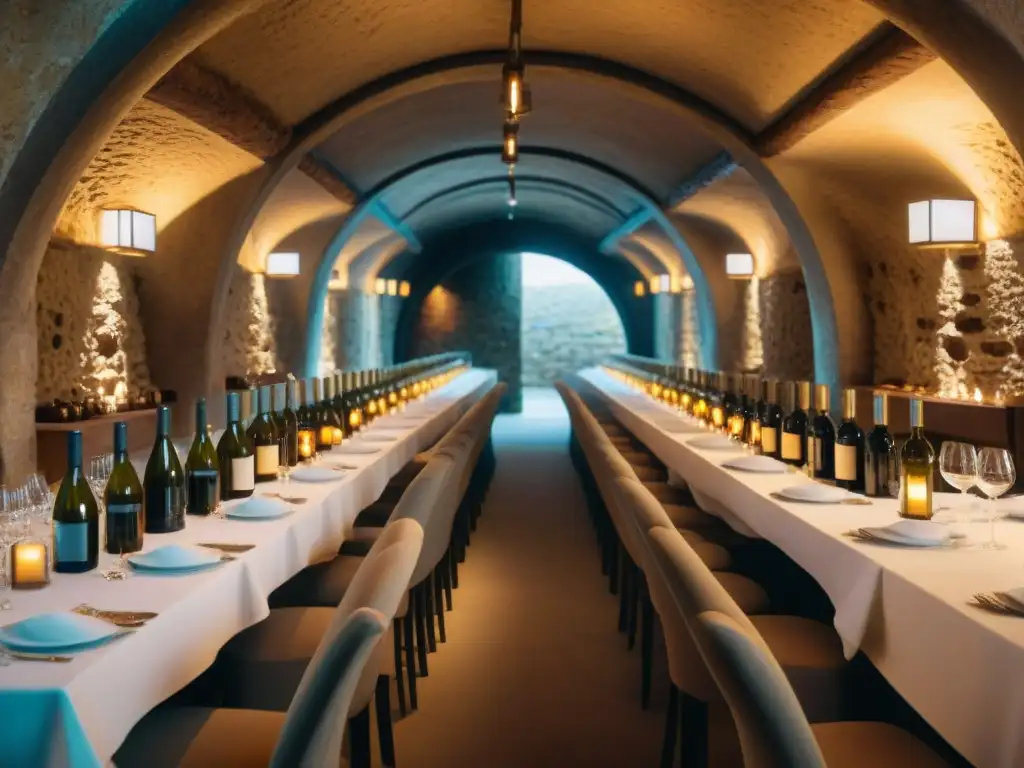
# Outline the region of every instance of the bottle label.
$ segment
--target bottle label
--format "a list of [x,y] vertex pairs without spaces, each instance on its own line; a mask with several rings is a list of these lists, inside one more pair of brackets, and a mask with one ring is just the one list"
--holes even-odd
[[231,491],[251,491],[255,489],[254,464],[254,456],[249,456],[240,458],[231,458]]
[[141,514],[142,506],[140,503],[132,503],[128,504],[106,504],[106,514],[115,516],[122,515],[128,515],[137,516]]
[[806,460],[813,470],[821,467],[821,452],[822,442],[815,437],[810,435],[807,438],[807,453]]
[[797,434],[783,432],[782,436],[781,457],[786,460],[800,460],[802,451],[802,437]]
[[56,563],[87,562],[89,558],[89,522],[68,523],[54,520],[53,524],[54,532],[54,558]]
[[850,481],[856,481],[857,477],[857,447],[835,444],[835,476],[837,480]]
[[255,456],[256,474],[261,476],[268,475],[277,475],[279,464],[279,445],[275,444],[268,446],[260,445],[255,448],[256,454]]
[[774,427],[762,427],[761,432],[761,440],[762,452],[766,454],[774,454],[778,451],[777,442],[777,429]]

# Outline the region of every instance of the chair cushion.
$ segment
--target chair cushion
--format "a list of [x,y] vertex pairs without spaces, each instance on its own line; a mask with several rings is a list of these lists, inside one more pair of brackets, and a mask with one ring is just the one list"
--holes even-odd
[[663,504],[685,504],[689,497],[687,493],[681,489],[671,486],[666,482],[655,479],[648,480],[640,476],[638,471],[638,478],[644,486],[657,500]]
[[231,766],[235,768],[267,768],[285,721],[284,712],[166,706],[157,708],[137,723],[113,757],[113,762],[120,768],[209,768],[213,766]]
[[749,616],[766,613],[769,609],[769,599],[768,595],[761,585],[749,578],[738,574],[726,572],[715,572],[714,575],[717,581],[721,584],[743,612]]
[[763,638],[770,650],[784,670],[810,722],[836,722],[843,720],[847,666],[840,638],[832,626],[803,617],[780,615],[756,615],[749,618]]
[[866,765],[875,768],[903,768],[910,766],[917,768],[946,768],[950,764],[914,736],[890,724],[878,722],[837,722],[812,725],[812,729],[828,768],[861,768]]
[[274,608],[266,619],[236,635],[222,650],[220,657],[225,679],[225,701],[231,706],[263,710],[286,711],[306,669],[334,616],[335,608],[317,607]]
[[652,466],[631,466],[638,479],[645,484],[649,482],[654,483],[665,484],[667,474],[664,468]]
[[384,528],[383,526],[379,527],[371,526],[352,527],[352,540],[355,542],[372,544],[379,538]]
[[721,526],[721,521],[697,508],[687,505],[671,503],[662,503],[662,507],[674,525],[679,528],[692,528],[699,529],[709,527]]
[[[732,565],[732,559],[730,553],[723,547],[717,544],[705,541],[698,542],[688,542],[703,562],[710,570],[717,571],[727,571]],[[689,533],[679,528],[681,533]]]
[[271,608],[292,607],[335,607],[340,603],[359,567],[364,562],[365,556],[342,555],[330,561],[309,566],[280,587],[270,595],[269,604]]
[[625,460],[633,467],[653,467],[662,469],[663,467],[658,459],[651,454],[641,450],[619,450]]

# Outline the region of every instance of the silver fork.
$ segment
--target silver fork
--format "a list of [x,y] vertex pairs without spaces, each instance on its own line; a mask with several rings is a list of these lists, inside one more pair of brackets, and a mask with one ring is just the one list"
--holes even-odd
[[1008,606],[997,598],[996,596],[985,593],[976,593],[973,598],[977,604],[994,612],[1006,615],[1011,615],[1020,616],[1022,614]]

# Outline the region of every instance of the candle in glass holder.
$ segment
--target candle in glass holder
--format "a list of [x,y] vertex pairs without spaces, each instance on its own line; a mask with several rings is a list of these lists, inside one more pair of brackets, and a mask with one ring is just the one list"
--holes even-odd
[[714,405],[711,412],[712,423],[715,428],[721,428],[723,424],[724,416],[723,410],[719,405]]
[[313,430],[303,429],[298,431],[297,435],[298,441],[298,450],[299,458],[303,460],[311,460],[315,453],[315,434]]
[[11,568],[11,587],[17,589],[35,589],[43,587],[49,584],[49,568],[46,543],[37,539],[28,539],[17,542],[13,545],[10,552]]

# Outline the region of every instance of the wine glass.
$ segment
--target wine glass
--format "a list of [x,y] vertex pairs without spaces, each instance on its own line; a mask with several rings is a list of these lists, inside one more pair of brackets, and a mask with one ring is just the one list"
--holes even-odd
[[1005,449],[985,447],[978,454],[977,486],[989,499],[989,509],[990,535],[988,542],[980,544],[978,548],[989,549],[1001,549],[1006,546],[996,542],[995,525],[998,514],[994,501],[1014,485],[1016,478],[1014,463],[1011,454]]
[[963,520],[969,517],[967,491],[977,483],[978,463],[977,451],[974,446],[967,443],[952,441],[947,441],[942,444],[939,459],[939,467],[941,475],[946,482],[961,492],[961,500],[952,513],[954,520]]

